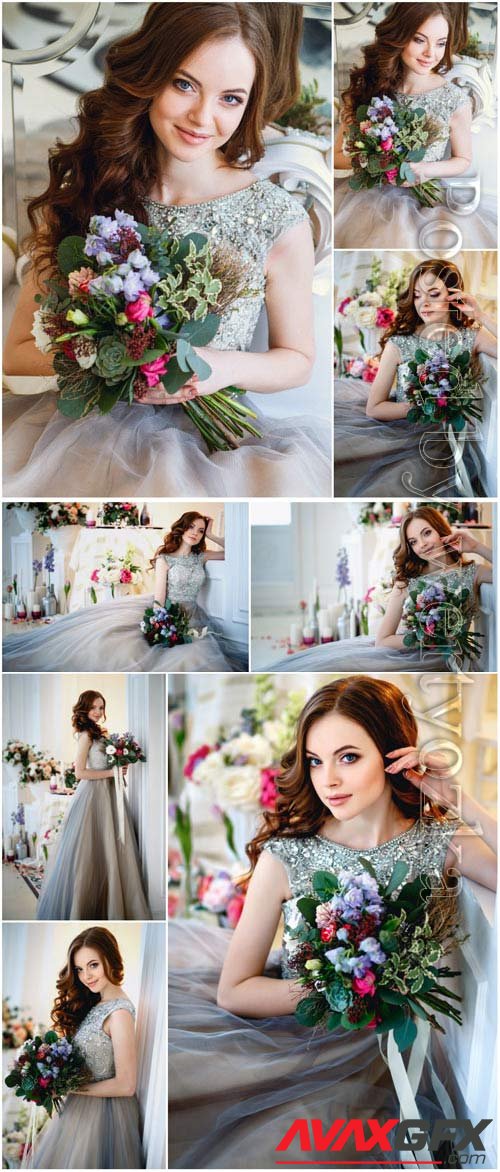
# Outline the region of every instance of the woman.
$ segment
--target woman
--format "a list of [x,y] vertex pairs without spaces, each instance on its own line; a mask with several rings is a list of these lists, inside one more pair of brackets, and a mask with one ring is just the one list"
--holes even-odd
[[[247,654],[224,635],[219,625],[196,604],[196,597],[204,583],[206,561],[224,559],[224,540],[211,534],[212,519],[190,510],[180,516],[155,554],[155,594],[120,598],[72,613],[53,623],[20,636],[10,635],[3,642],[4,669],[8,663],[10,670],[30,670],[47,671],[66,670],[163,672],[168,671],[221,671],[246,670]],[[180,604],[189,618],[192,642],[165,648],[148,645],[140,626],[145,610],[150,607],[162,608],[167,600]],[[207,538],[222,548],[216,550],[206,549]]]
[[[455,263],[435,258],[420,262],[411,273],[407,288],[399,297],[395,320],[383,335],[379,369],[366,397],[366,383],[360,384],[360,393],[353,379],[338,378],[335,385],[335,495],[362,496],[372,492],[396,496],[409,491],[437,496],[465,495],[463,484],[470,481],[477,496],[485,495],[478,456],[483,440],[480,423],[450,437],[445,425],[409,423],[406,418],[411,407],[407,394],[407,362],[413,359],[419,346],[432,358],[437,351],[448,353],[457,344],[472,357],[473,369],[478,378],[477,399],[482,397],[479,355],[496,356],[496,321],[482,310],[476,298],[465,290],[462,275]],[[393,399],[393,383],[397,380]]]
[[67,961],[57,980],[57,995],[51,1017],[57,1033],[70,1038],[82,1053],[93,1077],[89,1084],[68,1094],[60,1116],[56,1112],[43,1131],[41,1141],[35,1145],[33,1167],[69,1169],[141,1168],[145,1166],[140,1133],[138,1102],[135,1095],[137,1058],[134,1030],[135,1008],[122,987],[124,972],[122,959],[115,937],[104,927],[89,927],[74,938],[69,948]]
[[[375,638],[360,636],[335,643],[312,647],[270,665],[272,671],[320,670],[421,671],[459,671],[470,661],[453,643],[453,635],[445,652],[437,651],[431,633],[416,650],[409,650],[404,638],[408,633],[405,605],[416,582],[438,588],[444,585],[461,591],[461,598],[454,605],[470,627],[477,607],[477,596],[480,584],[493,581],[490,566],[465,561],[463,554],[469,551],[492,563],[492,551],[466,530],[455,531],[437,509],[424,505],[407,514],[401,522],[399,544],[393,556],[395,570],[392,589],[387,600],[384,617]],[[480,670],[477,661],[473,660],[471,670]]]
[[[152,918],[144,888],[135,831],[127,802],[106,752],[102,722],[105,718],[105,699],[98,691],[86,690],[79,697],[73,709],[72,725],[78,740],[75,763],[75,773],[79,783],[75,794],[71,799],[60,829],[54,851],[46,871],[37,909],[37,920],[69,920],[95,918],[106,919],[143,920]],[[121,769],[125,780],[128,766]]]
[[[381,880],[388,880],[398,857],[409,865],[408,880],[423,873],[439,879],[451,869],[494,889],[496,833],[495,820],[466,794],[462,794],[462,823],[456,815],[456,779],[449,776],[441,754],[425,755],[417,749],[418,729],[405,695],[391,683],[367,677],[350,677],[325,685],[308,700],[298,720],[296,743],[283,759],[276,812],[264,812],[262,825],[247,848],[253,871],[242,916],[227,948],[227,934],[197,923],[195,932],[183,922],[171,925],[171,1167],[248,1167],[272,1167],[277,1158],[276,1146],[298,1117],[319,1120],[325,1135],[336,1119],[398,1119],[396,1098],[373,1031],[307,1030],[291,1015],[305,991],[296,983],[296,944],[288,932],[302,920],[296,900],[312,893],[311,877],[316,870],[361,872],[367,857]],[[440,1116],[428,1078],[440,1063],[440,1075],[453,1094],[452,1075],[432,1039],[418,1105],[424,1118]],[[282,912],[285,924],[280,974],[265,968]],[[360,1162],[352,1136],[339,1159]],[[280,1159],[305,1159],[294,1146]],[[464,830],[479,821],[485,838]],[[210,1094],[200,1072],[206,1064],[210,1071]],[[377,1148],[370,1152],[370,1161],[377,1161]]]
[[[159,383],[129,406],[119,402],[108,415],[70,421],[60,415],[53,392],[27,402],[16,398],[6,406],[5,450],[10,454],[5,483],[20,496],[33,492],[91,491],[106,495],[130,495],[131,486],[149,496],[209,496],[290,495],[301,477],[307,495],[329,495],[331,487],[327,431],[310,418],[257,422],[263,437],[243,439],[238,450],[207,455],[204,442],[179,404],[231,385],[264,395],[307,384],[312,367],[314,350],[312,302],[313,246],[308,215],[296,199],[250,170],[265,152],[262,135],[268,113],[275,114],[290,85],[275,82],[275,18],[270,31],[259,4],[151,4],[141,28],[108,50],[104,86],[81,99],[77,141],[51,151],[49,187],[30,204],[32,272],[23,288],[6,347],[6,370],[11,374],[52,376],[52,359],[37,352],[31,337],[35,292],[56,269],[56,245],[69,233],[85,233],[92,213],[112,214],[125,203],[137,220],[170,229],[178,237],[195,230],[209,235],[212,243],[244,277],[245,295],[237,294],[223,315],[212,346],[195,348],[212,368],[207,380],[192,377],[178,393],[170,397]],[[269,350],[264,353],[247,353],[261,309],[265,303],[269,325]],[[291,76],[296,76],[297,35],[285,17],[286,39],[295,52]]]
[[387,97],[411,110],[424,110],[431,123],[431,135],[421,160],[410,165],[415,178],[401,187],[388,184],[354,192],[345,178],[335,185],[335,238],[337,247],[424,247],[423,230],[441,233],[441,247],[496,247],[496,209],[494,200],[482,196],[480,208],[471,215],[455,214],[446,204],[423,208],[408,188],[416,184],[465,175],[472,163],[472,105],[467,91],[448,77],[460,38],[460,23],[450,18],[450,6],[445,3],[397,3],[392,5],[387,15],[375,28],[375,40],[363,49],[364,63],[351,69],[349,87],[343,95],[343,104],[334,160],[338,169],[351,168],[351,157],[345,151],[345,136],[355,119],[358,106],[370,103],[373,98]]

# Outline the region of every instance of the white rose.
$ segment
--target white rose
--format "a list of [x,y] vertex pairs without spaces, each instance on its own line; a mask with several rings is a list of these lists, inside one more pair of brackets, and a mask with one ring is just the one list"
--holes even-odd
[[359,303],[358,299],[353,299],[345,308],[343,312],[343,316],[346,317],[354,316],[359,308]]
[[45,330],[42,323],[42,315],[40,310],[36,310],[34,314],[33,325],[31,333],[35,340],[36,347],[43,353],[49,353],[52,344],[52,340]]
[[379,293],[374,291],[367,291],[360,295],[359,301],[361,306],[380,306],[382,303],[382,299]]
[[357,325],[361,327],[370,328],[375,326],[376,318],[376,308],[369,306],[359,307],[355,320]]
[[272,760],[272,752],[271,747],[267,739],[261,734],[253,734],[243,733],[224,744],[223,751],[234,759],[241,756],[248,757],[250,763],[262,766],[269,765]]
[[106,754],[110,756],[114,756],[116,753],[116,749],[113,745],[110,745],[106,746]]
[[244,765],[242,766],[227,766],[215,776],[214,780],[217,799],[221,804],[227,803],[231,805],[236,805],[249,810],[253,810],[259,807],[260,789],[260,766],[254,765]]

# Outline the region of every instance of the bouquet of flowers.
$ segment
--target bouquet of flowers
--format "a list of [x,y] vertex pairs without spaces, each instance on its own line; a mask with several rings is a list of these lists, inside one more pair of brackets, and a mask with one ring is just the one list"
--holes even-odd
[[10,1006],[9,1001],[9,997],[5,997],[2,1002],[3,1036],[3,1048],[15,1049],[19,1048],[25,1041],[34,1037],[35,1027],[34,1020],[30,1017],[24,1017],[17,1006]]
[[63,774],[63,784],[66,789],[75,790],[79,783],[79,779],[76,778],[75,767],[74,763],[65,767]]
[[112,734],[103,737],[106,752],[111,764],[123,765],[146,761],[146,756],[139,743],[129,731],[123,734]]
[[358,516],[358,524],[371,528],[381,524],[392,523],[393,507],[393,502],[375,501],[370,501],[363,506]]
[[423,579],[416,582],[411,588],[404,604],[402,618],[408,632],[403,639],[404,645],[409,648],[434,649],[449,655],[453,654],[459,658],[467,656],[475,660],[480,655],[483,635],[469,632],[471,598],[470,591],[464,586],[450,584],[444,579],[434,582]]
[[2,755],[2,759],[10,764],[22,766],[23,770],[31,763],[41,759],[43,755],[31,745],[17,740],[9,740],[4,749]]
[[88,506],[78,502],[54,502],[48,503],[40,502],[35,505],[36,512],[35,531],[44,532],[49,530],[71,525],[84,525]]
[[19,779],[19,784],[36,783],[41,783],[61,774],[61,763],[52,757],[46,757],[41,753],[37,759],[29,763],[21,772]]
[[138,507],[131,502],[104,502],[102,510],[102,524],[105,526],[117,526],[122,527],[135,526],[139,525],[139,516]]
[[25,1042],[12,1070],[5,1079],[6,1085],[17,1090],[15,1092],[17,1097],[44,1107],[49,1116],[61,1110],[63,1097],[70,1092],[92,1081],[93,1076],[87,1068],[83,1057],[76,1046],[65,1037],[60,1037],[54,1030],[50,1030],[42,1037],[38,1035]]
[[412,406],[407,416],[409,423],[448,424],[458,433],[465,428],[467,421],[481,420],[480,398],[477,393],[483,380],[472,372],[470,351],[461,349],[459,345],[453,345],[448,353],[441,347],[431,355],[422,347],[416,350],[413,360],[406,362],[404,373],[406,395]]
[[406,288],[410,266],[405,266],[390,273],[383,272],[381,258],[373,257],[369,275],[366,279],[362,288],[354,288],[352,292],[340,301],[337,312],[347,321],[352,321],[359,331],[361,343],[364,350],[364,330],[373,328],[385,330],[394,322],[399,293]]
[[195,637],[203,637],[207,632],[205,627],[200,634],[191,627],[188,614],[182,606],[167,599],[163,607],[150,607],[146,608],[140,627],[148,643],[152,646],[168,648],[181,644],[191,643]]
[[[245,286],[245,272],[229,255],[214,250],[208,238],[196,232],[177,240],[164,230],[139,224],[131,215],[117,209],[114,218],[96,215],[91,218],[86,237],[68,236],[59,245],[57,256],[60,271],[57,279],[48,281],[49,296],[36,295],[41,307],[35,313],[33,333],[37,347],[44,353],[53,353],[59,393],[58,409],[69,418],[83,418],[95,409],[107,414],[119,400],[130,403],[161,382],[168,394],[176,393],[195,372],[202,381],[212,372],[208,364],[196,354],[195,346],[206,347],[216,335],[222,312],[238,298],[252,293]],[[256,414],[235,398],[241,392],[233,387],[181,405],[201,433],[210,451],[237,448],[236,439],[246,432],[260,436],[249,420]]]
[[366,859],[360,859],[364,869],[359,875],[343,870],[336,874],[324,871],[316,872],[312,880],[314,895],[297,899],[297,922],[286,927],[286,940],[290,947],[289,962],[308,994],[296,1007],[295,1016],[302,1025],[310,1026],[324,1024],[329,1031],[340,1026],[349,1031],[372,1027],[380,1035],[392,1030],[400,1052],[412,1044],[416,1036],[415,1016],[425,1019],[436,1029],[444,1032],[434,1013],[439,1012],[461,1024],[461,1015],[454,1002],[462,1000],[443,984],[443,978],[460,974],[438,964],[456,939],[456,925],[450,923],[449,909],[443,915],[442,900],[432,898],[432,879],[424,874],[407,883],[403,883],[409,866],[401,860],[397,861],[387,885],[379,883],[374,869]]
[[344,373],[346,377],[359,378],[366,383],[371,383],[375,380],[379,367],[379,360],[378,356],[368,357],[369,358],[357,357],[346,359],[344,363]]
[[121,557],[108,550],[104,557],[90,575],[90,579],[93,584],[90,589],[91,596],[93,603],[97,603],[97,596],[94,584],[110,586],[113,599],[115,595],[115,585],[139,584],[142,580],[142,572],[136,561],[136,551],[134,545],[128,544],[125,555]]
[[[398,103],[385,95],[373,97],[368,105],[361,105],[357,108],[356,117],[346,136],[345,149],[350,154],[354,174],[349,180],[349,186],[354,190],[358,190],[387,185],[400,186],[408,182],[413,184],[414,176],[411,166],[412,162],[420,162],[431,144],[439,137],[440,127],[422,108],[412,109],[409,104]],[[442,190],[439,183],[429,180],[407,188],[423,206],[432,206],[442,201]]]
[[236,927],[242,913],[246,894],[246,884],[243,891],[241,884],[235,882],[228,871],[221,870],[215,874],[202,875],[198,880],[196,894],[196,905],[217,915],[221,926]]

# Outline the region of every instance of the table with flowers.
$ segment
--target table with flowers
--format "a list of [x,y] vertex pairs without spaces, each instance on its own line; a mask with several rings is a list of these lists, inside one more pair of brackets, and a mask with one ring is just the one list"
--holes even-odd
[[[91,575],[110,552],[117,559],[126,558],[127,547],[133,546],[137,563],[141,569],[141,577],[139,581],[120,584],[115,589],[115,596],[126,594],[143,594],[153,591],[154,574],[149,564],[150,560],[161,543],[163,530],[159,527],[135,526],[131,527],[98,526],[90,528],[82,528],[77,536],[71,557],[70,566],[73,576],[73,583],[69,601],[69,609],[73,611],[93,604],[90,595]],[[98,601],[103,601],[108,592],[95,581],[94,586]]]

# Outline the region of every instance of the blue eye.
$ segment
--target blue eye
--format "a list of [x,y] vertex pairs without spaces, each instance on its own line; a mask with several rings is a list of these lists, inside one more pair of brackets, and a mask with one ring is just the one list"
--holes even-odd
[[[178,78],[174,80],[173,84],[179,88],[183,92],[188,92],[188,90],[192,89],[191,83],[186,79],[182,78]],[[187,86],[187,89],[183,88]]]
[[320,759],[319,758],[310,756],[308,759],[309,767],[312,768],[317,768],[322,763]]
[[224,95],[224,102],[229,105],[238,104],[242,104],[242,99],[236,95],[230,95]]
[[348,764],[352,764],[359,760],[358,754],[351,752],[349,752],[342,755],[340,759],[342,763]]

